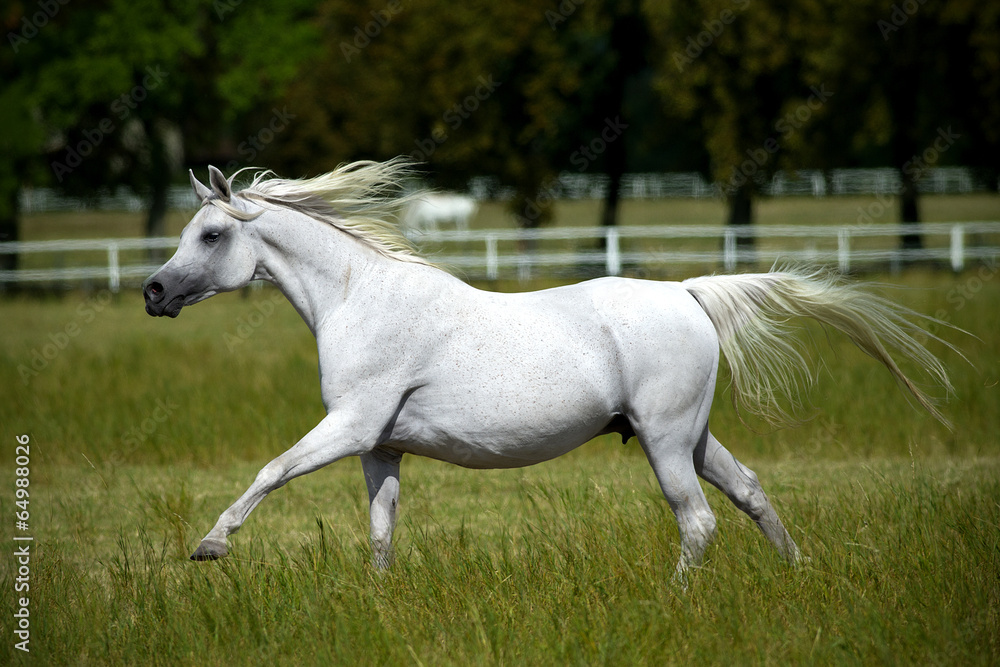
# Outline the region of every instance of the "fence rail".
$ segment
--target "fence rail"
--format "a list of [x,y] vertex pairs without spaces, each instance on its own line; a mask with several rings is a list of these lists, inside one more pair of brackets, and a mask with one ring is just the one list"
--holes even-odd
[[[418,245],[433,243],[482,243],[482,253],[452,255],[443,252],[438,259],[443,263],[467,270],[479,270],[486,279],[496,280],[504,268],[516,268],[520,275],[534,267],[591,265],[600,268],[608,275],[621,275],[623,267],[653,263],[676,264],[709,263],[720,265],[726,271],[733,271],[740,263],[786,261],[834,264],[845,274],[861,263],[887,264],[892,270],[907,262],[931,261],[947,263],[956,272],[963,270],[968,261],[995,259],[1000,253],[1000,222],[984,221],[909,225],[799,226],[758,226],[744,230],[732,227],[680,226],[644,226],[454,231],[434,231],[412,235]],[[499,254],[499,242],[556,241],[560,240],[584,240],[603,241],[603,249],[586,251],[526,252]],[[635,239],[683,240],[704,239],[716,241],[715,250],[622,250],[623,242]],[[914,231],[932,243],[935,237],[943,237],[948,240],[921,249],[879,248],[858,248],[853,242],[857,240],[884,238],[895,239]],[[740,242],[741,236],[757,239],[810,239],[818,244],[825,240],[835,241],[836,248],[833,252],[815,247],[796,248],[776,246],[764,249],[745,249]],[[998,236],[990,243],[972,246],[965,240],[971,236]]]
[[[647,226],[546,228],[542,229],[444,230],[411,234],[418,246],[434,245],[442,248],[432,256],[440,263],[463,271],[468,277],[496,280],[513,272],[519,278],[531,277],[535,270],[547,267],[585,274],[621,275],[627,268],[653,264],[681,265],[710,264],[731,272],[739,265],[793,261],[836,266],[844,274],[861,265],[873,264],[896,269],[904,263],[930,261],[949,266],[954,272],[962,271],[970,261],[997,261],[1000,256],[1000,221],[909,224],[905,225],[833,226],[756,226],[746,229],[711,226]],[[34,255],[79,252],[103,252],[104,262],[82,266],[0,270],[0,284],[42,282],[58,285],[99,281],[116,293],[124,283],[136,284],[160,266],[147,260],[122,263],[121,252],[175,248],[177,237],[39,241],[0,243],[0,254]],[[661,250],[641,248],[641,240],[679,241],[707,240],[709,248]],[[913,232],[921,233],[926,245],[919,249],[900,249],[894,239]],[[871,239],[891,239],[889,247],[863,247]],[[532,244],[543,242],[566,242],[553,248],[531,250]],[[740,241],[742,235],[756,238],[756,247],[748,249]],[[591,243],[588,249],[572,248],[570,244]],[[512,251],[501,252],[501,245],[514,246]]]

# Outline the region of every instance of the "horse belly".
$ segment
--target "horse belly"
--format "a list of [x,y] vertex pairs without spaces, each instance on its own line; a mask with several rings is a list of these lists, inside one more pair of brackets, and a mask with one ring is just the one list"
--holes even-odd
[[604,393],[592,384],[534,389],[519,383],[474,386],[460,383],[446,388],[424,387],[416,392],[402,409],[392,431],[389,445],[399,451],[428,457],[472,468],[506,468],[526,466],[555,458],[572,450],[600,433],[613,417],[614,411]]
[[424,361],[416,379],[420,384],[402,407],[387,442],[397,450],[477,468],[518,467],[546,461],[566,453],[600,433],[620,411],[624,400],[620,359],[615,338],[596,311],[589,290],[567,288],[523,295],[489,295],[483,302],[462,312],[459,323],[446,328],[433,355]]
[[598,434],[610,418],[599,420],[588,419],[569,424],[564,429],[544,428],[525,428],[523,424],[495,426],[487,430],[480,429],[483,424],[470,421],[463,425],[427,424],[422,427],[401,429],[398,438],[394,430],[392,441],[386,445],[397,451],[431,458],[471,468],[489,469],[496,468],[514,468],[532,465],[556,458],[580,446]]

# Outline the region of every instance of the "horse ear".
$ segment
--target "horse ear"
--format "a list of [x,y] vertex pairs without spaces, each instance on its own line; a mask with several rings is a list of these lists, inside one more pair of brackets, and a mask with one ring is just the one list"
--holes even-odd
[[189,170],[190,181],[196,196],[200,202],[204,202],[212,193],[212,191],[198,180],[194,175],[193,170]]
[[209,167],[210,183],[214,192],[219,198],[228,203],[231,197],[231,190],[228,182],[220,170],[210,165]]

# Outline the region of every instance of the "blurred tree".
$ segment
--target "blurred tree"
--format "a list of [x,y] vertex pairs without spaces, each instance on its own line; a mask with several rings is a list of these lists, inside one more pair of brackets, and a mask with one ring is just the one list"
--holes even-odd
[[[69,8],[55,2],[44,24],[31,27],[40,5],[23,3],[14,13],[12,22],[32,29],[8,32],[14,56],[4,55],[4,64],[15,73],[5,81],[2,96],[16,95],[31,121],[19,143],[45,149],[46,175],[35,174],[35,183],[51,183],[68,194],[94,196],[102,190],[125,184],[148,196],[147,235],[163,235],[169,185],[180,169],[187,145],[196,156],[225,140],[226,133],[258,103],[275,96],[281,85],[294,77],[299,63],[316,43],[314,27],[300,19],[312,2],[271,2],[244,6],[237,0],[216,0],[211,5],[193,0],[78,0]],[[12,156],[5,154],[0,174],[10,170]]]
[[[732,0],[703,0],[693,3],[667,2],[646,4],[652,30],[662,46],[657,83],[670,116],[701,119],[716,186],[729,202],[729,224],[743,224],[752,221],[752,199],[777,168],[868,166],[894,165],[901,175],[900,218],[904,223],[919,223],[918,183],[932,166],[961,163],[981,168],[995,188],[997,151],[1000,142],[1000,5],[961,0],[935,5],[912,1],[887,4],[878,0],[797,0],[793,5]],[[903,248],[923,247],[917,228],[901,239]]]
[[[30,103],[30,90],[24,69],[33,65],[28,56],[18,57],[18,50],[14,49],[14,43],[11,47],[0,50],[0,81],[6,82],[0,89],[0,242],[19,241],[20,188],[22,183],[37,178],[38,163],[37,156],[43,149],[44,135]],[[14,254],[2,254],[0,258],[0,270],[17,270],[18,256]],[[18,36],[23,28],[11,14],[5,17],[4,34],[14,34]]]
[[[470,175],[491,175],[516,192],[510,208],[522,226],[538,226],[550,216],[560,170],[607,172],[610,185],[600,221],[615,224],[621,176],[629,169],[703,169],[726,200],[730,225],[751,223],[754,198],[776,169],[893,163],[903,175],[902,220],[918,221],[916,185],[929,165],[960,160],[982,168],[996,181],[996,151],[1000,144],[1000,8],[994,3],[954,0],[940,6],[902,1],[887,8],[873,0],[799,0],[789,4],[727,0],[602,3],[574,0],[450,3],[430,0],[417,7],[401,0],[212,0],[75,0],[72,9],[57,2],[39,19],[39,4],[16,1],[3,16],[10,49],[0,55],[0,117],[5,129],[0,154],[0,235],[16,238],[16,187],[23,182],[51,182],[70,194],[86,195],[122,183],[149,194],[148,234],[161,234],[168,186],[182,162],[216,162],[230,169],[265,164],[292,174],[327,172],[337,161],[411,154],[444,186],[463,187]],[[904,244],[917,246],[920,238],[910,234]]]
[[[795,17],[788,25],[791,41],[801,47],[801,77],[797,89],[784,101],[782,118],[793,120],[797,126],[785,136],[778,162],[779,167],[791,170],[807,168],[821,170],[826,174],[834,168],[849,166],[861,166],[864,161],[849,138],[855,135],[863,122],[862,110],[868,97],[867,91],[849,81],[850,72],[840,69],[820,71],[819,64],[829,59],[823,51],[831,41],[849,38],[847,33],[834,24],[836,5],[828,0],[797,0]],[[823,105],[814,109],[809,107],[809,98],[814,90],[825,91]],[[795,115],[798,109],[804,117],[806,108],[812,115],[803,122]]]
[[[784,144],[819,112],[831,94],[824,89],[807,90],[799,83],[800,51],[789,28],[797,19],[794,6],[775,3],[753,3],[748,0],[698,0],[694,2],[646,2],[651,29],[660,46],[656,85],[662,94],[667,115],[674,118],[700,118],[715,188],[728,204],[728,224],[746,226],[753,221],[753,199],[777,168]],[[745,248],[753,245],[752,232],[745,226],[736,241]],[[789,110],[788,101],[799,95],[805,102]]]
[[[891,164],[901,173],[900,218],[903,223],[919,223],[918,184],[930,167],[959,163],[993,170],[995,182],[996,157],[1000,138],[1000,5],[966,0],[954,0],[944,4],[901,2],[890,5],[874,0],[800,0],[808,19],[794,27],[802,33],[798,41],[806,46],[805,80],[837,90],[824,123],[806,127],[796,155],[807,162],[824,166],[852,166],[856,164]],[[903,235],[900,246],[916,250],[924,245],[917,227]]]
[[[637,122],[635,107],[641,104],[644,89],[649,87],[648,53],[650,38],[639,0],[627,0],[619,3],[594,3],[581,8],[581,17],[561,30],[566,46],[563,60],[558,67],[576,72],[579,84],[568,97],[569,106],[563,110],[564,155],[569,154],[569,164],[559,165],[578,171],[599,168],[609,177],[600,220],[601,225],[616,225],[622,179],[629,165],[629,135],[634,135]],[[645,124],[644,129],[650,131],[650,126]]]
[[171,175],[179,169],[183,152],[177,121],[193,104],[182,95],[185,64],[205,53],[199,34],[206,15],[194,0],[147,1],[132,3],[116,0],[82,0],[83,4],[61,9],[23,48],[19,58],[38,51],[38,66],[26,74],[30,91],[28,98],[45,134],[50,181],[66,193],[94,197],[99,191],[124,183],[149,194],[149,208],[146,229],[148,234],[161,234]]
[[[457,5],[439,0],[418,7],[386,0],[338,0],[320,4],[320,15],[325,37],[324,52],[289,90],[287,103],[301,118],[286,136],[274,161],[284,170],[295,173],[328,171],[338,161],[366,158],[382,159],[407,153],[434,173],[439,184],[464,187],[470,174],[492,174],[517,190],[521,209],[537,199],[541,184],[554,174],[550,153],[556,126],[551,120],[566,107],[560,91],[573,85],[573,72],[560,74],[561,50],[545,20],[544,12],[525,0],[511,3],[474,2]],[[539,215],[524,217],[529,224],[545,216],[546,206]]]
[[321,13],[326,39],[325,53],[289,91],[288,106],[302,115],[283,143],[276,161],[292,173],[325,171],[333,161],[407,154],[424,163],[440,185],[464,187],[470,174],[493,176],[515,192],[510,210],[522,226],[537,226],[549,217],[559,170],[604,169],[612,181],[602,219],[614,222],[619,184],[626,167],[627,141],[619,139],[627,125],[629,89],[644,74],[646,36],[637,1],[622,5],[565,1],[542,7],[526,0],[497,4],[480,0],[458,6],[438,0],[418,7],[384,0],[354,0],[323,3]]

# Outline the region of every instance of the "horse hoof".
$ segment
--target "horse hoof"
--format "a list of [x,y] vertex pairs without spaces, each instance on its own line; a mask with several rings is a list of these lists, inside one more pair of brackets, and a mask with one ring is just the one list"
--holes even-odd
[[189,558],[194,561],[205,561],[216,560],[227,555],[227,549],[225,543],[203,540],[195,551]]

